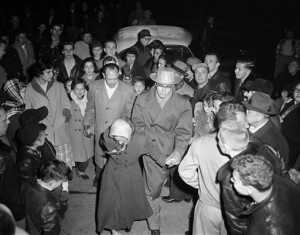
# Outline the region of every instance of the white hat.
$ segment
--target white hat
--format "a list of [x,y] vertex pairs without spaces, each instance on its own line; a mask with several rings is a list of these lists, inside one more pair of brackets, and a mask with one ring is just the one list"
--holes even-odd
[[153,81],[159,84],[164,85],[174,85],[180,82],[182,79],[176,71],[172,68],[159,68],[157,72],[151,76],[150,77]]
[[116,119],[111,126],[110,131],[110,136],[114,137],[118,136],[119,137],[123,137],[127,139],[128,140],[130,140],[133,130],[131,126],[128,122],[123,119]]

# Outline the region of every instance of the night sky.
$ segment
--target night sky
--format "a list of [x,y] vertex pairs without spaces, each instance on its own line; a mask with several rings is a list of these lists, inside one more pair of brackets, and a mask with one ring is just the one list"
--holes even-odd
[[[294,26],[295,29],[299,29],[300,19],[299,9],[295,6],[296,0],[271,0],[273,1],[262,0],[187,0],[180,2],[172,0],[154,0],[150,1],[142,0],[143,9],[150,9],[153,13],[153,15],[159,24],[174,25],[182,26],[191,31],[194,37],[193,46],[197,55],[197,46],[205,23],[208,16],[212,15],[216,17],[216,26],[221,36],[224,50],[231,52],[240,48],[250,50],[262,61],[266,61],[261,67],[267,66],[266,72],[272,70],[274,51],[277,42],[282,36],[284,26]],[[46,9],[53,6],[63,12],[67,10],[67,5],[72,0],[24,0],[23,4],[30,3],[33,9],[38,9],[38,13],[37,18],[45,15]],[[6,14],[22,14],[22,4],[17,4],[15,0],[11,0],[4,3],[6,10]],[[134,8],[135,1],[119,0],[123,3],[124,15],[123,13],[124,22],[126,22],[130,10]],[[89,0],[89,4],[92,9],[98,1],[94,0]],[[102,0],[108,3],[114,0]]]

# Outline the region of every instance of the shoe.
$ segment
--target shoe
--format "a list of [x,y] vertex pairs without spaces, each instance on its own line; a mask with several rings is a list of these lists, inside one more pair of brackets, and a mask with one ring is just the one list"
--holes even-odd
[[151,230],[151,235],[160,235],[160,230]]
[[169,196],[163,196],[162,199],[164,201],[167,203],[179,202],[183,201],[181,200],[175,199]]

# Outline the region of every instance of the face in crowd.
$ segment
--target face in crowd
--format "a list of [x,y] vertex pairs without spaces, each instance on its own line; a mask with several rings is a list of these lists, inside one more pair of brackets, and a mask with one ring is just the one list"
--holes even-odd
[[139,95],[145,90],[145,84],[141,81],[136,81],[134,84],[134,90],[138,96]]
[[204,67],[200,67],[195,70],[195,81],[196,81],[198,85],[202,85],[207,83],[208,81],[208,69]]
[[151,37],[150,36],[146,36],[140,39],[140,42],[145,48],[148,44],[149,46],[150,40],[151,42]]
[[101,58],[101,56],[103,52],[103,48],[100,46],[96,46],[98,47],[93,47],[92,49],[92,53],[95,58]]
[[114,88],[119,82],[119,71],[116,69],[106,69],[104,73],[104,76],[106,83],[110,88]]
[[92,61],[89,61],[85,62],[84,66],[84,70],[85,74],[89,76],[89,75],[93,75],[95,71],[95,69],[94,65]]
[[294,99],[296,103],[300,103],[300,83],[298,83],[295,88],[293,94]]
[[86,92],[86,91],[85,87],[83,83],[78,83],[78,85],[77,83],[73,89],[73,91],[75,95],[78,99],[82,99],[84,96]]
[[66,59],[73,58],[74,50],[73,45],[69,44],[65,44],[67,45],[64,45],[63,49],[63,53]]
[[111,41],[108,42],[107,43],[106,41],[104,50],[106,54],[106,55],[111,56],[115,56],[117,51],[117,47],[115,42]]
[[40,74],[40,79],[46,82],[51,82],[54,76],[54,72],[53,68],[48,68],[50,69],[45,69],[41,75]]
[[128,53],[126,56],[126,60],[129,65],[132,66],[134,64],[136,57],[136,56],[137,55]]
[[243,80],[247,78],[251,72],[252,71],[248,68],[246,63],[237,62],[236,64],[235,73],[237,79]]
[[91,44],[92,40],[92,35],[89,33],[85,33],[83,36],[83,41],[87,44]]
[[169,97],[172,93],[173,87],[172,85],[164,85],[157,83],[156,84],[156,92],[159,98],[161,99],[165,99]]
[[204,61],[207,65],[209,69],[209,72],[212,72],[217,71],[220,65],[220,64],[216,55],[206,55],[205,57],[205,61]]
[[295,75],[299,70],[299,63],[296,61],[292,61],[288,66],[288,71],[291,75]]

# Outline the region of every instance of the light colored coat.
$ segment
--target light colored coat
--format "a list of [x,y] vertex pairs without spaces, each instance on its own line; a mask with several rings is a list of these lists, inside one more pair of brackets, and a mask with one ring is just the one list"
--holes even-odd
[[85,117],[84,118],[84,125],[88,125],[95,129],[95,162],[98,166],[102,168],[105,163],[105,159],[103,156],[103,152],[99,144],[99,138],[102,133],[109,127],[110,127],[114,120],[123,116],[129,116],[130,114],[134,97],[134,92],[132,87],[120,81],[117,88],[111,98],[108,97],[105,85],[105,80],[97,80],[90,84],[89,89],[88,96],[88,100]]
[[216,133],[204,136],[194,139],[187,153],[181,162],[178,168],[179,174],[183,181],[194,188],[198,189],[199,197],[194,213],[193,235],[201,234],[206,235],[222,235],[226,233],[224,222],[222,217],[220,201],[220,185],[216,182],[217,172],[221,166],[225,164],[230,159],[226,156],[221,154],[218,148],[216,137]]
[[69,126],[70,130],[71,145],[74,159],[75,162],[84,162],[86,161],[93,156],[94,148],[94,138],[92,135],[90,138],[85,136],[83,132],[83,117],[80,111],[80,109],[78,105],[73,101],[71,103],[71,112],[72,116],[70,120]]
[[46,92],[41,88],[35,79],[26,87],[24,102],[25,100],[26,109],[34,108],[35,109],[46,106],[48,110],[48,116],[42,121],[47,127],[46,131],[48,135],[47,138],[51,141],[54,146],[57,146],[70,143],[70,139],[65,121],[65,117],[63,114],[63,110],[66,109],[71,110],[70,103],[65,90],[63,84],[55,81],[49,82]]

